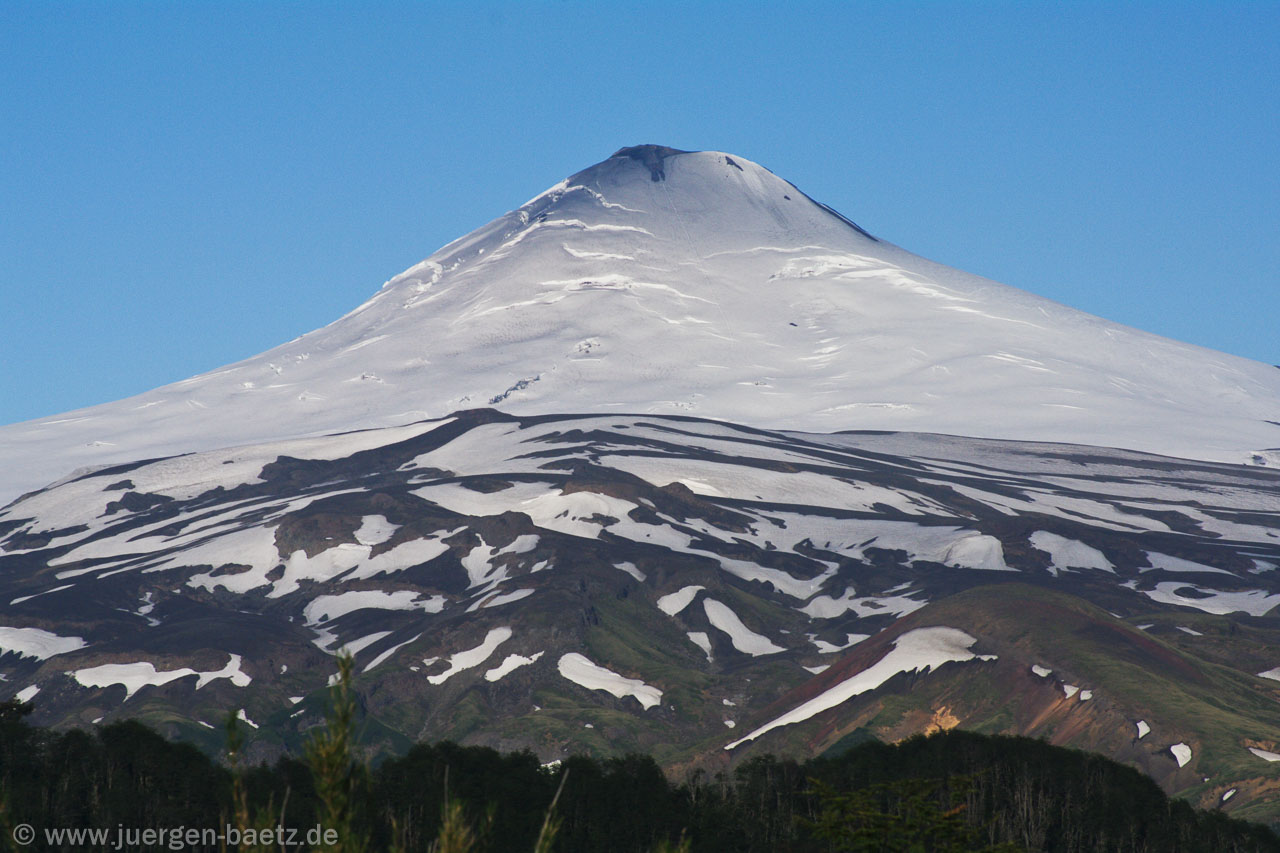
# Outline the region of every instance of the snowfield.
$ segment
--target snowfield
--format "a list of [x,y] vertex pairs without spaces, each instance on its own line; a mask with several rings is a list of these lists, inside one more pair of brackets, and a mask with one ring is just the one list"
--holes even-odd
[[63,637],[48,631],[36,628],[17,628],[0,626],[0,654],[12,652],[16,654],[41,660],[85,648],[87,644],[81,637]]
[[[919,257],[868,235],[747,158],[709,151],[667,155],[660,182],[638,160],[616,155],[579,173],[397,275],[343,318],[270,351],[128,399],[0,428],[0,503],[81,470],[139,459],[298,438],[301,458],[310,436],[347,432],[347,453],[359,450],[367,428],[401,425],[487,404],[520,413],[610,411],[693,414],[769,427],[831,431],[849,428],[918,431],[1139,449],[1182,457],[1247,462],[1279,444],[1280,376],[1267,365],[1160,338]],[[231,450],[226,465],[191,469],[188,492],[251,480],[257,463]]]

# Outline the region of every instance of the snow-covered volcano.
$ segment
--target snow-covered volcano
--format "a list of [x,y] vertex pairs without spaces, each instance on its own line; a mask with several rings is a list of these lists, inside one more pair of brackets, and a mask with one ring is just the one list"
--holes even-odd
[[617,412],[696,415],[773,428],[817,430],[885,429],[1121,447],[1217,461],[1267,461],[1266,449],[1280,446],[1280,372],[1273,367],[1147,334],[921,258],[879,240],[766,169],[737,155],[642,146],[620,151],[434,254],[385,284],[371,299],[333,324],[242,362],[122,401],[0,428],[0,501],[44,485],[80,467],[291,437],[397,424],[487,405],[516,413]]

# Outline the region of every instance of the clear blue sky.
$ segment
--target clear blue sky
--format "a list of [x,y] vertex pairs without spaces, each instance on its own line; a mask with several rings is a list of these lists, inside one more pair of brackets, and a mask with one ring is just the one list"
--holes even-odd
[[1280,356],[1280,3],[588,3],[0,2],[0,424],[131,395],[256,353],[334,320],[427,254],[626,144],[649,143],[735,152],[761,163],[878,235],[915,252],[1140,328],[1272,363]]

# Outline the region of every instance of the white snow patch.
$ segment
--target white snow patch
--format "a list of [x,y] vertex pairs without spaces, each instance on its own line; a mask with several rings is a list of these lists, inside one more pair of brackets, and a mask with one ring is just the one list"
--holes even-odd
[[818,595],[798,610],[811,618],[836,618],[851,610],[858,616],[863,617],[890,614],[897,616],[904,616],[925,606],[928,602],[922,599],[917,600],[905,595],[876,595],[859,597],[853,587],[847,587],[841,597],[837,598],[827,595]]
[[428,676],[428,681],[434,685],[442,684],[458,672],[478,666],[486,661],[496,649],[500,645],[512,636],[512,629],[508,627],[498,627],[490,630],[481,644],[474,648],[453,654],[449,658],[449,668],[440,674]]
[[330,650],[330,647],[338,638],[336,631],[323,627],[312,626],[312,630],[316,633],[316,637],[311,641],[321,650],[329,654],[336,654],[336,652]]
[[1140,720],[1136,722],[1137,738],[1141,739],[1150,733],[1151,729],[1148,723],[1143,720]]
[[506,546],[496,548],[485,544],[481,537],[480,544],[472,548],[460,561],[469,576],[469,589],[480,587],[491,589],[508,578],[507,561],[503,561],[504,565],[495,564],[497,558],[509,555],[515,555],[528,552],[535,547],[539,539],[538,535],[521,535]]
[[1234,788],[1231,788],[1222,795],[1221,800],[1222,802],[1226,802],[1228,800],[1236,794],[1238,789]]
[[236,686],[247,686],[252,679],[240,670],[241,657],[233,654],[227,666],[221,670],[202,673],[187,667],[169,671],[158,671],[151,662],[145,661],[123,664],[106,664],[65,673],[83,686],[104,688],[118,683],[126,688],[125,702],[144,686],[153,685],[159,686],[181,678],[193,675],[197,676],[197,690],[216,678],[227,678]]
[[351,612],[364,609],[391,610],[395,611],[418,610],[433,613],[440,613],[446,601],[444,596],[438,595],[419,601],[420,593],[414,590],[402,590],[390,593],[379,590],[355,590],[336,594],[317,596],[302,610],[309,626],[336,619]]
[[1052,673],[1052,670],[1033,663],[1030,670],[1037,676],[1044,678],[1048,676]]
[[11,600],[10,605],[11,606],[33,599],[37,597],[65,590],[74,586],[76,584],[64,584],[53,588],[31,595],[17,597]]
[[1280,681],[1280,667],[1276,667],[1256,674],[1260,677]]
[[581,654],[569,653],[559,658],[558,669],[563,677],[590,690],[603,690],[618,698],[633,695],[645,710],[660,704],[662,691],[638,679],[627,678],[593,662]]
[[1202,573],[1235,575],[1228,571],[1159,552],[1147,552],[1147,557],[1152,566],[1139,570],[1143,573],[1158,570],[1177,573]]
[[382,631],[369,634],[344,644],[342,648],[345,652],[353,656],[357,655],[366,648],[380,641],[391,634],[391,631]]
[[819,674],[830,668],[830,664],[821,664],[823,665],[809,666],[802,665],[802,668],[814,675]]
[[1169,750],[1173,755],[1179,767],[1183,767],[1187,765],[1191,759],[1192,755],[1192,751],[1188,745],[1184,743],[1178,743],[1171,746]]
[[684,610],[693,600],[698,592],[706,588],[700,585],[688,585],[675,592],[664,595],[657,599],[656,604],[661,611],[669,616],[674,616]]
[[231,592],[242,593],[269,583],[265,575],[281,561],[275,543],[275,527],[263,526],[222,533],[206,541],[165,557],[149,566],[149,570],[156,571],[177,567],[207,565],[212,566],[215,571],[231,565],[249,566],[249,570],[231,574],[216,575],[212,572],[193,575],[187,581],[187,585],[194,588],[203,588],[211,592],[222,586]]
[[703,651],[706,656],[708,661],[712,661],[712,645],[709,637],[706,632],[687,632],[688,638]]
[[646,575],[631,562],[614,563],[614,567],[630,575],[638,581],[643,583],[646,579]]
[[450,548],[442,540],[457,531],[444,531],[427,538],[410,540],[399,544],[393,548],[371,557],[366,554],[362,556],[354,552],[346,556],[357,558],[352,571],[343,579],[347,580],[359,580],[371,578],[377,575],[398,572],[429,561],[447,552]]
[[849,482],[843,479],[803,470],[785,472],[752,466],[735,458],[743,456],[787,462],[812,463],[813,457],[771,447],[714,440],[701,435],[695,441],[700,449],[717,453],[720,458],[712,459],[677,458],[615,454],[602,461],[610,467],[632,474],[660,487],[679,482],[700,496],[756,500],[774,504],[801,504],[817,506],[837,506],[851,510],[874,512],[877,505],[889,506],[908,514],[919,515],[927,508],[939,508],[935,501],[917,494],[870,484]]
[[[508,497],[502,501],[502,510],[513,510],[527,514],[536,526],[570,535],[593,539],[597,538],[602,528],[601,522],[591,519],[601,516],[625,519],[631,511],[637,508],[636,504],[617,498],[592,492],[582,491],[565,494],[557,490],[548,490],[546,485],[540,485],[537,494],[515,503]],[[434,499],[436,490],[418,490],[425,498]],[[509,493],[511,489],[496,493],[492,497],[501,498]]]
[[1177,629],[1190,635],[1195,636],[1203,636],[1203,633],[1195,630],[1188,627],[1182,626],[1177,626]]
[[1271,762],[1280,761],[1280,755],[1274,752],[1268,751],[1253,747],[1249,747],[1248,750],[1256,756],[1266,761]]
[[729,636],[733,645],[738,651],[755,656],[767,655],[785,651],[784,647],[778,646],[767,638],[749,629],[729,607],[714,599],[707,598],[703,600],[703,609],[712,625]]
[[88,644],[81,637],[63,637],[38,628],[0,627],[0,653],[16,653],[20,656],[30,657],[40,660],[86,648]]
[[259,725],[250,719],[243,708],[237,711],[237,718],[251,727],[255,729],[259,729]]
[[957,567],[994,571],[1018,571],[1005,564],[1002,545],[999,539],[983,534],[972,533],[955,542],[948,548],[943,556],[942,562]]
[[373,546],[381,544],[389,540],[399,528],[400,526],[390,522],[382,515],[363,516],[361,526],[355,531],[354,536],[359,544],[367,546]]
[[1093,698],[1093,691],[1087,689],[1080,692],[1080,701],[1087,701]]
[[834,707],[859,694],[875,689],[898,673],[924,670],[930,671],[950,661],[967,661],[976,658],[970,648],[977,640],[963,631],[947,627],[929,627],[908,631],[895,640],[893,649],[876,663],[725,747],[730,750],[775,728],[803,721],[821,712]]
[[230,659],[227,665],[220,670],[216,671],[198,673],[196,687],[197,691],[213,680],[224,678],[229,679],[235,687],[247,687],[253,679],[241,670],[242,658],[239,654],[230,654]]
[[539,535],[535,534],[521,534],[505,547],[501,549],[499,553],[504,554],[518,554],[527,553],[535,549],[540,539]]
[[[448,551],[448,546],[435,537],[408,541],[375,556],[371,556],[372,546],[343,543],[309,558],[303,550],[297,550],[284,561],[284,574],[274,585],[267,597],[274,598],[298,591],[302,580],[326,582],[346,573],[346,580],[366,579],[379,574],[400,571],[428,561]],[[264,576],[260,583],[267,582]]]
[[521,600],[533,594],[535,590],[529,588],[525,588],[504,593],[492,594],[481,599],[467,608],[467,612],[472,612],[478,609],[485,609],[500,606]]
[[1095,569],[1114,573],[1114,567],[1102,552],[1081,542],[1045,531],[1035,531],[1029,538],[1030,544],[1039,550],[1047,552],[1050,556],[1051,564],[1050,571],[1056,576],[1058,569]]
[[392,656],[395,652],[407,645],[417,640],[422,635],[419,633],[413,637],[386,650],[380,653],[367,665],[363,668],[362,672],[368,672],[376,667]]
[[725,571],[744,580],[770,582],[779,592],[801,600],[806,600],[815,594],[836,572],[836,567],[832,564],[828,564],[829,568],[815,577],[808,579],[797,578],[782,570],[763,566],[750,562],[721,556],[717,558]]
[[497,666],[485,672],[484,679],[490,682],[495,682],[516,669],[533,663],[540,659],[545,651],[540,651],[529,657],[522,656],[514,653],[509,655]]
[[840,645],[834,644],[821,639],[815,634],[807,634],[806,638],[810,640],[815,646],[820,654],[828,654],[838,652],[846,649],[872,636],[868,634],[846,633],[846,643]]
[[1063,684],[1062,687],[1067,698],[1071,698],[1081,689],[1076,685]]
[[21,702],[29,702],[41,691],[38,685],[32,684],[15,694],[14,698]]
[[[1159,582],[1153,590],[1141,590],[1143,594],[1157,602],[1185,606],[1220,615],[1236,612],[1245,612],[1254,616],[1263,616],[1280,604],[1280,593],[1271,595],[1261,590],[1237,591],[1224,591],[1202,588],[1179,581]],[[1194,589],[1207,597],[1192,597],[1179,594],[1183,589]]]

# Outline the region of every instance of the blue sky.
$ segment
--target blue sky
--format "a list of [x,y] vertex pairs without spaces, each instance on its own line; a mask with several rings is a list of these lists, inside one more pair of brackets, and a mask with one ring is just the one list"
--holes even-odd
[[0,424],[38,417],[130,395],[252,355],[338,318],[401,269],[622,146],[643,143],[729,151],[756,160],[882,237],[920,254],[1153,332],[1280,364],[1280,3],[1252,3],[492,3],[0,3]]

